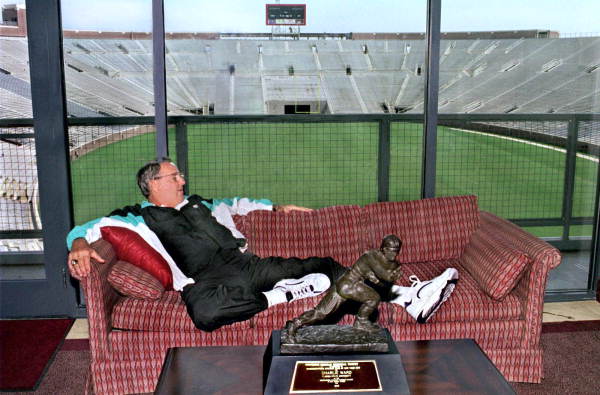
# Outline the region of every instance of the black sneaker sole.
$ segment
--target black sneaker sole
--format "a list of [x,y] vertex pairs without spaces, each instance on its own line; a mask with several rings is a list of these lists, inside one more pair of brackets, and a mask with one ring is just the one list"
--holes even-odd
[[[441,304],[447,300],[453,291],[457,282],[457,279],[453,279],[448,281],[447,285],[445,286],[440,294],[441,297],[433,304],[429,310],[425,312],[421,312],[417,318],[417,322],[421,324],[426,323],[429,318],[434,314],[441,305]],[[453,286],[450,288],[448,287]]]

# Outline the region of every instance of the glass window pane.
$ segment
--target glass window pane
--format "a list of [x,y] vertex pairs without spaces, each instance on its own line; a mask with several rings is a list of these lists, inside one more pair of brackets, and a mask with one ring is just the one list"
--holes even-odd
[[436,191],[439,196],[470,194],[476,194],[479,199],[479,207],[505,218],[514,219],[560,218],[562,211],[565,157],[565,151],[556,149],[550,145],[531,142],[536,138],[525,130],[536,129],[541,132],[562,126],[557,123],[551,123],[531,121],[525,122],[503,122],[504,127],[523,131],[518,137],[509,137],[498,132],[497,125],[492,123],[467,122],[460,127],[438,127],[438,149]]
[[377,165],[377,146],[378,124],[363,122],[315,123],[274,123],[228,122],[230,123],[188,124],[189,166],[189,187],[191,192],[197,191],[206,197],[219,198],[242,196],[270,199],[278,204],[294,204],[315,208],[344,204],[367,204],[377,199],[376,173]]
[[414,200],[419,199],[421,194],[421,187],[423,124],[415,122],[392,122],[390,134],[390,184],[389,182],[390,193],[389,200],[393,201]]
[[43,241],[40,234],[42,228],[39,207],[38,178],[37,174],[35,142],[33,135],[33,128],[0,128],[0,263],[0,279],[6,280],[13,279],[45,279],[45,272],[40,257],[43,250]]
[[586,217],[590,218],[594,216],[595,194],[597,189],[598,177],[598,168],[600,148],[600,121],[592,122],[578,122],[578,152],[576,162],[575,181],[573,203],[573,211],[572,215],[576,217]]
[[0,118],[30,118],[32,114],[30,81],[28,62],[28,44],[26,36],[25,6],[15,1],[8,4],[2,3],[2,17],[0,23]]
[[63,31],[63,47],[66,95],[67,94],[68,116],[73,117],[130,116],[154,115],[154,107],[152,73],[152,3],[148,1],[119,1],[85,2],[70,0],[62,0],[61,4]]
[[439,105],[440,113],[542,113],[599,112],[600,104],[597,90],[600,44],[596,14],[600,15],[600,3],[593,0],[578,1],[577,6],[565,1],[540,1],[494,0],[483,2],[467,0],[443,1],[441,21],[442,39],[441,43]]
[[[573,206],[572,213],[573,217],[582,217],[591,220],[594,214],[598,177],[598,165],[600,149],[600,122],[578,122],[578,152],[575,166]],[[549,285],[549,289],[564,287],[584,289],[587,287],[591,261],[591,239],[593,232],[593,225],[583,225],[581,226],[571,226],[569,230],[569,239],[578,243],[576,249],[563,252],[563,262],[557,274],[551,274]]]
[[[284,25],[269,25],[264,3],[235,0],[225,0],[217,3],[206,1],[165,3],[167,88],[168,106],[171,114],[324,114],[422,112],[425,47],[425,3],[411,4],[397,2],[387,2],[378,6],[362,1],[306,1],[306,25],[294,25],[292,20],[280,21]],[[413,34],[375,33],[370,32],[399,32],[399,26],[403,26]]]
[[[510,219],[561,219],[573,187],[572,217],[590,222],[594,214],[598,177],[598,159],[599,129],[597,121],[575,121],[578,137],[574,174],[569,174],[567,156],[569,121],[576,119],[560,116],[559,120],[539,117],[526,120],[528,114],[580,114],[600,112],[600,96],[597,88],[600,81],[600,44],[597,17],[600,13],[600,3],[592,0],[577,1],[576,5],[562,1],[541,1],[493,0],[484,2],[458,0],[443,2],[441,26],[439,113],[490,114],[522,114],[524,121],[498,122],[494,121],[467,122],[459,125],[445,124],[438,137],[438,194],[476,193],[481,207]],[[528,227],[537,236],[558,240],[563,249],[563,264],[550,273],[549,289],[586,289],[590,264],[591,225],[569,225],[566,230],[563,226]]]
[[74,223],[80,224],[99,217],[105,216],[115,209],[141,201],[142,197],[136,183],[136,174],[139,168],[148,161],[155,157],[155,142],[156,136],[153,126],[145,125],[103,125],[105,126],[75,127],[69,127],[69,139],[71,147],[71,173],[74,208]]

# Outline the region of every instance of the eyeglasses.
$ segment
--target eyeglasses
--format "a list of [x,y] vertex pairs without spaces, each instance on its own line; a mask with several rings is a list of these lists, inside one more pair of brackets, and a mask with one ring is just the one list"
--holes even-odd
[[151,179],[156,180],[166,177],[173,177],[173,181],[177,181],[177,177],[182,178],[180,179],[185,180],[185,176],[184,174],[179,172],[169,174],[160,176],[156,176]]

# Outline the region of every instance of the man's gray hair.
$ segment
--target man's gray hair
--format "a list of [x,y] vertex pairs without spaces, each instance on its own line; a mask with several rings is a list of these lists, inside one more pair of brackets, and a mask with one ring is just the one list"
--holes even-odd
[[157,177],[160,171],[160,165],[163,163],[173,163],[171,159],[167,157],[162,157],[162,158],[151,161],[147,163],[141,168],[139,170],[137,174],[137,182],[141,192],[146,198],[149,197],[149,181]]

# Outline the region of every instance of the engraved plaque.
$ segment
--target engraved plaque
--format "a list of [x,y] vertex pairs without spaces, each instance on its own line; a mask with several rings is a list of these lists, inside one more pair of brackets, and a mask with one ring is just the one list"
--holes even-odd
[[297,361],[295,365],[293,376],[289,392],[293,394],[304,393],[343,392],[378,391],[382,391],[382,388],[377,368],[377,364],[375,360],[321,360],[317,361]]

